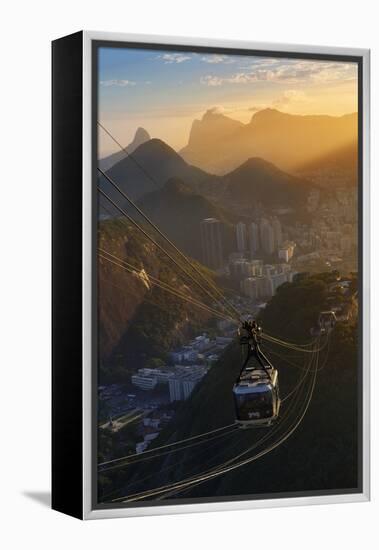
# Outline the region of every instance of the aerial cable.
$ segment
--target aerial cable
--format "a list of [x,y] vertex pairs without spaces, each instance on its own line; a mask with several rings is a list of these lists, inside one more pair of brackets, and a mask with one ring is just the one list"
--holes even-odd
[[146,450],[141,453],[137,453],[108,461],[103,462],[98,465],[99,467],[102,466],[115,463],[124,460],[134,457],[139,457],[142,455],[150,454],[160,450],[191,441],[228,429],[234,427],[235,423],[227,425],[193,436],[154,448]]
[[[281,399],[282,404],[283,403],[293,395],[301,385],[308,374],[308,372],[305,372],[302,376],[298,383],[296,385],[285,397]],[[318,364],[317,367],[317,372],[319,372],[325,367],[328,357],[329,353],[329,349],[330,341],[328,344],[328,351],[324,360],[321,367],[318,367]]]
[[314,353],[318,350],[303,348],[299,346],[285,343],[284,341],[279,341],[265,334],[262,334],[262,339],[263,339],[267,341],[275,343],[280,346],[303,353]]
[[222,433],[217,433],[211,436],[206,438],[199,441],[194,441],[191,443],[178,447],[169,449],[157,454],[153,454],[149,456],[145,456],[141,453],[136,455],[136,458],[130,460],[130,457],[126,457],[126,459],[120,464],[114,464],[100,469],[99,472],[100,473],[106,472],[122,468],[161,457],[166,456],[172,453],[180,452],[186,449],[195,447],[216,439],[218,439],[239,431],[237,426],[233,425],[229,430]]
[[[187,461],[192,459],[191,454],[177,459],[174,463],[170,462],[170,464],[159,469],[159,474],[173,469]],[[140,478],[135,479],[134,481],[128,484],[128,489],[133,486],[138,485],[149,479],[153,478],[157,475],[157,471],[154,472]],[[196,450],[196,456],[198,457],[205,454],[205,453],[209,453],[209,448],[215,447],[218,443],[218,441],[214,441],[205,448],[203,447]],[[112,495],[117,494],[120,490],[120,488],[114,489],[106,494],[102,495],[101,500],[105,503],[108,498]],[[230,430],[226,435],[233,436],[241,432],[238,430]],[[148,451],[145,451],[137,456],[139,456],[146,453]],[[221,453],[217,453],[213,456],[217,456]],[[235,427],[235,424],[230,425]]]
[[[164,254],[182,271],[196,284],[213,300],[216,298],[206,289],[203,286],[195,277],[182,266],[178,263],[176,259],[166,250],[148,233],[124,210],[118,205],[98,186],[98,190],[102,196],[104,196],[121,214],[127,218],[130,222],[134,226]],[[217,303],[224,309],[226,309],[225,306],[218,301]]]
[[[223,320],[228,320],[233,322],[237,322],[235,320],[216,310],[174,289],[165,283],[160,282],[157,280],[151,280],[150,283],[154,286],[156,286],[167,292],[204,310]],[[129,273],[137,273],[136,269],[129,268],[99,253],[99,257],[107,261],[112,264],[117,266]]]
[[[149,273],[145,271],[148,276],[150,281],[161,287],[166,287],[165,289],[172,292],[189,301],[194,302],[198,305],[224,319],[229,321],[236,322],[234,319],[205,304],[196,298],[195,297],[186,295],[184,292],[179,290],[167,283],[153,276]],[[117,262],[111,262],[120,267],[124,267],[128,268],[128,271],[132,273],[137,273],[140,271],[139,268],[123,260],[103,249],[99,248],[97,249],[101,254],[105,254],[115,260]]]
[[[219,294],[224,301],[228,304],[228,302],[221,292],[218,290],[217,286],[212,283],[204,274],[202,274],[204,279],[208,284],[212,286],[213,285],[214,290],[219,293]],[[106,206],[102,204],[101,207],[106,211],[113,217],[113,213]],[[219,303],[217,299],[212,294],[212,300],[216,300],[217,303]],[[234,311],[239,315],[238,309],[234,308]],[[190,262],[191,267],[195,268],[195,266]],[[233,317],[234,313],[230,313],[230,317]],[[119,220],[125,223],[123,219]],[[231,303],[230,306],[234,307]],[[240,319],[237,320],[240,322]],[[208,292],[208,296],[210,296],[209,294]],[[224,308],[223,304],[222,307]],[[180,249],[179,252],[180,254]]]
[[[114,255],[106,250],[99,247],[98,250],[99,251],[104,254],[104,253],[114,259],[130,268],[135,272],[140,271],[139,268],[120,258]],[[182,291],[178,291],[175,287],[171,286],[170,284],[163,281],[146,272],[150,279],[162,285],[167,286],[171,290],[178,293],[183,294],[181,295],[186,296]],[[220,315],[219,311],[201,302],[196,298],[192,296],[188,296],[188,298],[197,302],[203,306],[216,313]],[[224,316],[223,318],[230,320],[234,322],[234,319],[229,316]]]
[[[232,469],[234,469],[254,460],[265,454],[275,448],[287,439],[296,428],[299,424],[304,416],[309,406],[310,401],[313,393],[313,389],[312,392],[307,398],[304,412],[303,412],[302,416],[297,423],[294,429],[288,429],[284,436],[281,436],[281,439],[276,442],[273,447],[267,449],[248,459],[242,463],[237,463],[239,464],[234,465]],[[219,470],[215,471],[213,468],[211,471],[212,473],[208,474],[200,480],[197,475],[195,478],[191,478],[192,481],[185,481],[186,485],[194,485],[200,483],[209,479],[225,473],[225,469]],[[310,360],[309,365],[310,367],[314,360],[318,361],[317,357],[312,356]],[[176,489],[180,490],[184,484],[181,482],[179,482],[180,486],[178,488],[178,483],[176,483]],[[251,447],[246,451],[237,456],[241,456],[256,446]],[[274,430],[264,438],[265,439],[273,434],[276,431]],[[171,491],[171,487],[170,489],[165,489],[166,492]],[[130,500],[130,495],[129,497],[127,500]],[[234,457],[233,461],[237,458]],[[144,495],[142,498],[146,498]],[[140,498],[136,499],[136,500],[140,500]],[[149,496],[154,496],[152,495],[146,495]],[[135,500],[133,497],[132,501]],[[315,384],[315,378],[314,381]],[[230,462],[232,461],[227,461]],[[178,491],[173,491],[176,492]]]
[[[239,316],[239,312],[232,303],[230,303],[220,290],[192,263],[189,259],[149,218],[135,203],[103,170],[98,167],[99,171],[140,214],[159,234],[164,240],[166,240],[181,257],[205,282],[211,286],[218,296],[226,302],[235,312]],[[149,180],[153,182],[156,186],[160,187],[159,183],[154,179],[132,154],[128,152],[114,136],[98,121],[97,123],[118,146],[123,151],[125,155],[133,161]]]
[[[160,236],[163,239],[169,244],[190,267],[198,275],[217,293],[234,312],[239,315],[238,311],[223,295],[204,275],[176,246],[150,219],[138,206],[137,204],[126,195],[113,179],[108,176],[102,169],[98,167],[98,170],[107,180],[127,201],[130,205],[134,207],[143,218]],[[217,301],[214,295],[212,299]],[[201,288],[205,291],[204,287]],[[209,296],[211,295],[206,291]],[[183,270],[185,269],[181,266]]]
[[[217,471],[213,467],[209,473],[205,473],[186,480],[148,491],[114,499],[112,502],[122,501],[127,502],[138,500],[159,494],[163,492],[168,492],[199,483],[206,481],[240,467],[245,465],[263,456],[284,442],[296,429],[304,417],[312,397],[317,374],[314,370],[312,384],[308,393],[304,410],[300,417],[286,434],[278,440],[270,447],[245,460]],[[316,354],[316,360],[318,360],[318,356]],[[309,362],[311,363],[313,359]]]
[[157,489],[136,494],[118,498],[112,500],[112,502],[116,502],[120,501],[125,502],[131,502],[158,495],[162,493],[169,492],[173,490],[177,490],[207,481],[246,465],[269,453],[287,440],[297,428],[303,419],[308,409],[315,385],[316,375],[314,375],[309,395],[309,399],[307,396],[307,402],[303,412],[297,421],[285,435],[275,442],[269,447],[246,459],[216,471],[213,470],[212,472],[198,476],[194,479],[184,480],[184,481],[169,485]]

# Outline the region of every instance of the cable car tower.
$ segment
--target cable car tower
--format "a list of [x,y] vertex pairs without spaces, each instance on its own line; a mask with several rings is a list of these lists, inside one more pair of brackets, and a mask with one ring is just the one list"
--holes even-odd
[[269,426],[277,419],[280,407],[278,372],[262,351],[260,346],[261,342],[262,330],[257,321],[244,321],[239,330],[239,338],[242,352],[243,364],[238,377],[233,387],[233,391],[236,416],[236,422],[242,427]]

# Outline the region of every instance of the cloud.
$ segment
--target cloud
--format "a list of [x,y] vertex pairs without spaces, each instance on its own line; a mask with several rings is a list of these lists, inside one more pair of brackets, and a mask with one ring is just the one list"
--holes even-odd
[[284,107],[290,104],[295,103],[303,103],[308,101],[307,97],[304,91],[302,90],[289,89],[289,90],[284,91],[282,95],[272,102],[272,106],[277,107]]
[[235,60],[229,56],[227,55],[214,54],[210,54],[203,57],[201,59],[203,62],[211,64],[217,64],[221,63],[230,64],[235,62]]
[[107,87],[115,86],[120,87],[135,86],[137,82],[123,79],[112,79],[110,80],[106,80],[100,81],[100,85]]
[[209,86],[220,86],[224,84],[243,84],[266,81],[275,82],[286,82],[290,84],[295,84],[307,82],[320,83],[334,82],[341,80],[351,80],[356,78],[356,65],[349,63],[312,61],[302,60],[287,60],[284,62],[264,60],[261,62],[254,62],[249,69],[246,69],[226,77],[222,77],[211,75],[203,76],[200,81],[203,84]]
[[225,79],[215,76],[209,75],[207,76],[205,76],[201,77],[200,81],[202,85],[203,84],[209,86],[218,86],[222,85],[225,81]]
[[157,56],[157,59],[161,59],[166,63],[164,64],[181,63],[187,61],[191,59],[191,56],[183,53],[165,53],[165,54]]
[[309,100],[305,92],[301,90],[290,89],[283,92],[280,96],[269,103],[256,104],[248,108],[247,111],[255,113],[261,110],[271,108],[282,109],[294,103],[305,103],[309,101]]
[[208,109],[207,112],[207,113],[216,114],[225,114],[227,111],[223,106],[219,105],[218,106],[214,106]]

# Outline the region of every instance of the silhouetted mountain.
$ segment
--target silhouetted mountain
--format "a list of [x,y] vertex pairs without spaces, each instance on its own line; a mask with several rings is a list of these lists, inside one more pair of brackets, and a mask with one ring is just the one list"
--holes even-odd
[[142,211],[146,213],[149,217],[184,253],[201,261],[202,259],[200,236],[200,223],[204,218],[214,217],[224,222],[225,235],[224,244],[230,241],[233,230],[229,223],[228,214],[221,208],[216,206],[209,200],[192,189],[181,180],[177,178],[170,178],[163,188],[145,195],[138,203]]
[[227,154],[225,147],[223,151],[227,158],[221,159],[217,154],[218,144],[225,140],[229,140],[233,134],[243,127],[243,124],[224,115],[216,113],[209,109],[203,116],[201,120],[194,120],[191,128],[188,145],[180,151],[181,156],[190,163],[203,168],[211,173],[220,173],[218,167],[221,163],[228,167]]
[[[147,142],[139,146],[134,152],[132,157],[123,158],[106,172],[120,187],[129,196],[133,199],[137,199],[150,192],[158,189],[164,185],[169,178],[176,177],[183,179],[188,184],[192,184],[199,183],[209,175],[198,168],[188,165],[174,150],[161,140],[157,139],[152,139]],[[101,184],[103,189],[117,200],[118,204],[125,204],[121,196],[113,191],[111,185],[104,178],[100,178]]]
[[259,202],[272,208],[286,207],[297,208],[303,206],[307,195],[309,191],[309,181],[289,174],[279,169],[273,164],[266,161],[261,158],[250,158],[243,164],[233,171],[222,178],[226,185],[226,199],[241,204]]
[[[288,171],[293,171],[301,165],[357,140],[357,113],[337,117],[322,115],[295,115],[284,113],[274,109],[265,109],[254,114],[250,122],[244,125],[223,116],[221,122],[218,114],[209,113],[200,121],[194,121],[190,136],[189,144],[179,152],[186,161],[213,173],[223,174],[243,163],[247,158],[258,156],[273,163],[282,169]],[[202,137],[208,134],[213,138],[208,140]],[[220,132],[212,131],[220,125]]]
[[[137,147],[150,140],[151,139],[149,133],[143,128],[139,127],[136,132],[133,140],[125,149],[128,154],[133,153]],[[107,171],[118,162],[124,158],[125,158],[125,151],[120,150],[104,158],[99,161],[99,165],[102,170]]]
[[[242,205],[243,211],[251,205],[261,203],[269,209],[278,207],[302,211],[309,188],[310,182],[303,177],[296,177],[281,170],[274,165],[260,158],[251,158],[226,176],[211,175],[186,163],[175,151],[161,140],[153,139],[137,148],[132,158],[124,158],[107,172],[117,185],[133,200],[139,200],[141,208],[161,226],[184,246],[187,253],[199,259],[199,242],[196,242],[200,221],[206,217],[216,217],[233,221],[233,214],[238,215],[238,208]],[[102,189],[109,195],[124,209],[129,209],[128,203],[103,176],[100,180]],[[187,228],[194,231],[192,238]],[[106,204],[106,200],[102,198],[102,204]],[[174,180],[165,185],[172,177]],[[111,207],[112,213],[118,213]]]

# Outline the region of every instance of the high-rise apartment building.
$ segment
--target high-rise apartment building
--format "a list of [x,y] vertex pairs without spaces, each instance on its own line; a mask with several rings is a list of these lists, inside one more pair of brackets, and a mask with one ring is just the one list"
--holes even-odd
[[247,237],[246,226],[243,222],[239,222],[236,226],[236,232],[237,248],[239,252],[244,252],[247,248]]
[[282,230],[281,223],[278,218],[275,217],[272,221],[272,226],[274,234],[274,245],[275,249],[278,249],[281,245],[283,240],[282,237]]
[[249,247],[251,258],[254,258],[256,254],[260,247],[259,242],[259,230],[258,225],[254,222],[252,222],[249,227]]
[[203,260],[204,264],[210,268],[216,270],[222,268],[224,259],[223,250],[223,226],[221,222],[215,218],[207,218],[202,221],[200,225],[201,231],[201,241]]
[[263,218],[260,224],[260,233],[261,245],[264,252],[268,255],[274,254],[275,246],[275,240],[274,231],[272,226],[268,220]]

